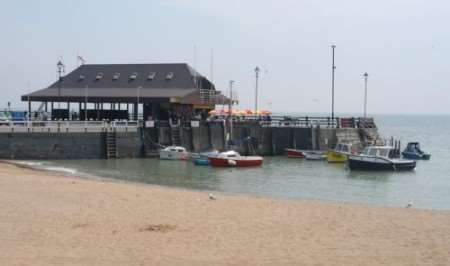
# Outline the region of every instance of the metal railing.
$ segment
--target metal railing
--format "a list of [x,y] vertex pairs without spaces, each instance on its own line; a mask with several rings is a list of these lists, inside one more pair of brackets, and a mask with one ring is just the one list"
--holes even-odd
[[[232,116],[233,122],[234,123],[258,122],[261,126],[268,127],[315,127],[338,128],[377,128],[372,118],[342,118],[336,117],[332,119],[331,117],[288,116]],[[209,119],[211,121],[220,121],[227,120],[229,116],[216,116]]]
[[102,121],[0,121],[0,133],[69,133],[106,132],[110,131],[123,132],[137,132],[140,123],[136,121],[114,121],[110,122]]

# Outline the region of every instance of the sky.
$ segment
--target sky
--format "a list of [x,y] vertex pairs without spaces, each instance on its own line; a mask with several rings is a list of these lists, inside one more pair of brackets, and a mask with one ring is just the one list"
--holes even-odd
[[[362,113],[364,98],[364,72],[368,72],[368,113],[450,114],[450,30],[450,2],[442,0],[380,0],[376,1],[356,0],[271,0],[230,0],[226,1],[204,0],[191,0],[85,1],[50,0],[30,1],[20,0],[10,1],[2,0],[0,12],[0,71],[1,87],[0,108],[4,108],[9,100],[16,109],[26,107],[20,100],[20,95],[46,87],[56,80],[56,62],[62,58],[68,73],[77,66],[77,53],[84,57],[88,64],[117,63],[188,63],[204,75],[212,79],[218,89],[227,90],[229,81],[234,79],[234,90],[239,94],[240,108],[252,108],[254,104],[255,76],[254,69],[257,65],[262,69],[259,82],[259,107],[279,112],[324,113],[331,112],[331,45],[335,45],[335,113]],[[211,54],[214,54],[212,78],[211,73]]]

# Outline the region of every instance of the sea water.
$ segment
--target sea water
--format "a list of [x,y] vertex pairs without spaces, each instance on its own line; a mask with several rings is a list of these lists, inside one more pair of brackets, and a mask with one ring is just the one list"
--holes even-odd
[[408,172],[369,172],[348,170],[344,164],[330,164],[326,162],[289,159],[282,156],[266,157],[262,167],[250,168],[214,168],[207,166],[196,166],[190,161],[166,161],[155,159],[84,160],[47,161],[43,163],[50,167],[57,167],[75,169],[81,172],[102,177],[152,184],[198,190],[245,194],[286,199],[307,199],[340,202],[365,203],[374,205],[403,207],[411,202],[415,208],[450,209],[450,143],[448,138],[450,134],[450,116],[400,115],[380,115],[374,117],[380,132],[384,137],[392,136],[401,141],[404,148],[408,141],[419,141],[424,149],[432,154],[431,161],[419,161],[416,170]]

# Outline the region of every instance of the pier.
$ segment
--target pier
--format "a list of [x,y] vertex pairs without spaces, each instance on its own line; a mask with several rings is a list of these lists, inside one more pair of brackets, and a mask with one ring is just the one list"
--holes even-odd
[[263,118],[257,117],[235,118],[232,123],[233,130],[231,138],[227,141],[227,119],[213,118],[207,120],[175,121],[168,120],[152,121],[30,121],[0,122],[0,159],[70,159],[111,158],[128,158],[151,157],[157,155],[157,150],[163,146],[178,145],[186,147],[189,151],[196,152],[211,150],[225,150],[227,143],[242,154],[255,154],[267,156],[284,155],[284,148],[293,148],[309,150],[325,150],[333,148],[338,142],[344,142],[362,146],[378,137],[377,129],[372,119],[354,118],[336,118],[332,120],[326,117],[299,117],[276,116]]
[[[247,110],[240,114],[217,115],[213,110],[219,105],[227,105],[230,113],[237,99],[225,96],[212,82],[185,63],[169,64],[104,64],[82,65],[63,77],[64,65],[58,61],[57,68],[60,77],[49,86],[22,96],[22,101],[28,102],[28,111],[21,121],[13,116],[0,122],[0,159],[54,159],[127,158],[150,157],[155,156],[160,148],[171,145],[182,146],[192,152],[233,149],[243,154],[270,156],[283,155],[286,148],[309,150],[326,150],[334,148],[338,142],[350,143],[359,148],[375,142],[379,137],[374,120],[370,118],[346,117],[336,117],[333,112],[332,117],[273,115],[269,112]],[[32,102],[40,104],[38,110],[32,110]]]

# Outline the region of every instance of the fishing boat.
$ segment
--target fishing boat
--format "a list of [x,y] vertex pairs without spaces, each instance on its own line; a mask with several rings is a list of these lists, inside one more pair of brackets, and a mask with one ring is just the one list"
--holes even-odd
[[285,150],[288,158],[305,158],[305,154],[304,151],[296,149],[290,148],[286,148]]
[[263,157],[257,156],[241,156],[238,152],[234,151],[225,151],[227,152],[222,152],[215,156],[208,156],[209,161],[211,166],[218,167],[242,167],[261,166],[263,162]]
[[327,159],[327,155],[323,152],[317,151],[308,151],[306,152],[305,153],[305,159],[308,160],[323,161]]
[[351,153],[351,144],[342,143],[338,143],[335,148],[336,149],[330,150],[327,154],[327,161],[331,163],[343,163],[347,161],[348,157]]
[[185,148],[180,146],[169,146],[165,148],[160,150],[159,153],[160,159],[171,160],[188,160],[189,158],[189,154]]
[[371,147],[366,147],[360,155],[348,155],[348,167],[352,170],[379,170],[400,171],[413,170],[416,166],[416,161],[396,158],[396,153],[394,148],[390,146],[369,146]]
[[425,152],[421,150],[420,145],[418,142],[410,142],[402,153],[403,157],[408,159],[421,160],[429,160],[431,156],[430,154]]

